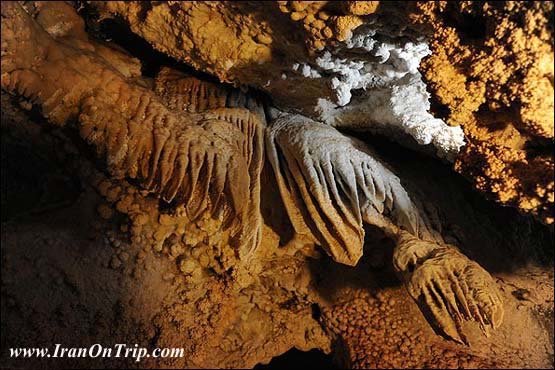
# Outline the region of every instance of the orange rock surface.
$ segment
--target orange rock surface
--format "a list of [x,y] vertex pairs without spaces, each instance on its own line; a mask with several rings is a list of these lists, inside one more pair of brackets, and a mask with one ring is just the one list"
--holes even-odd
[[[305,62],[324,49],[337,47],[351,36],[358,26],[385,19],[406,34],[428,33],[433,52],[421,68],[432,96],[434,116],[464,128],[467,144],[455,162],[455,169],[469,178],[482,193],[553,225],[553,4],[536,2],[424,2],[412,3],[368,1],[170,2],[90,2],[81,14],[67,2],[3,2],[2,7],[2,174],[2,266],[1,301],[3,346],[48,347],[62,338],[78,346],[94,343],[135,343],[162,348],[183,347],[183,358],[148,358],[139,364],[133,359],[94,358],[30,359],[26,362],[0,353],[0,362],[7,368],[161,368],[245,368],[262,365],[293,348],[303,351],[317,349],[352,368],[436,368],[553,367],[553,229],[488,201],[437,158],[393,144],[379,136],[357,132],[396,173],[404,186],[422,200],[418,206],[446,241],[491,272],[506,319],[485,337],[478,322],[461,319],[454,324],[467,336],[469,346],[449,340],[428,317],[434,310],[420,310],[394,269],[394,242],[376,225],[364,225],[363,255],[355,267],[336,263],[315,243],[305,243],[295,236],[272,168],[264,164],[261,127],[274,107],[243,90],[248,84],[268,94],[268,100],[292,110],[313,107],[312,100],[329,94],[326,80],[292,73],[291,62]],[[215,77],[208,80],[157,64],[157,73],[144,73],[153,49],[130,55],[91,26],[112,15],[159,51]],[[209,197],[227,200],[234,227],[207,212],[191,217]],[[215,169],[215,185],[194,184],[201,169],[237,164],[229,182]],[[194,161],[191,174],[177,171],[189,155]],[[238,239],[261,242],[245,255],[236,246],[251,245]],[[430,307],[443,305],[443,295],[456,289],[429,299]],[[168,186],[186,195],[181,199],[168,195]],[[468,270],[463,263],[456,271],[456,281]],[[437,291],[437,281],[430,279],[428,293]],[[214,160],[202,154],[214,145]],[[430,268],[428,276],[439,276],[443,271]],[[234,82],[241,90],[215,81]],[[347,181],[338,180],[343,196]]]
[[472,180],[476,188],[503,204],[514,206],[524,213],[533,215],[546,224],[552,224],[554,220],[553,140],[554,136],[553,51],[552,2],[464,2],[424,2],[417,4],[410,21],[432,29],[431,43],[432,55],[425,60],[422,67],[429,88],[440,107],[438,111],[449,124],[462,126],[467,138],[467,144],[455,163],[455,169]]

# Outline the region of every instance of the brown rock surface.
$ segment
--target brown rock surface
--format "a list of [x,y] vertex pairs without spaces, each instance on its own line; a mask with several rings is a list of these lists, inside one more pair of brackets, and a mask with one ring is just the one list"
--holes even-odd
[[[491,292],[479,284],[491,281],[498,291],[505,320],[485,336],[478,321],[461,320],[456,323],[469,345],[450,341],[433,315],[454,313],[440,310],[443,296],[428,300],[433,312],[418,307],[392,265],[395,243],[388,230],[370,216],[358,234],[364,253],[355,266],[337,264],[318,244],[295,236],[272,168],[264,158],[262,135],[275,113],[271,100],[281,108],[310,114],[315,99],[334,94],[326,81],[298,77],[282,79],[283,68],[296,61],[311,61],[320,50],[340,46],[362,24],[389,19],[398,30],[398,19],[410,19],[410,31],[432,32],[431,43],[434,52],[422,68],[436,103],[434,107],[450,124],[463,126],[468,142],[456,163],[456,169],[471,176],[479,188],[547,223],[553,223],[553,153],[546,152],[553,139],[553,77],[552,32],[545,19],[553,7],[539,4],[416,4],[407,8],[380,2],[102,2],[86,5],[82,13],[89,28],[68,2],[2,3],[2,301],[2,366],[9,368],[184,368],[251,367],[268,362],[293,348],[332,355],[337,366],[359,368],[421,367],[438,368],[553,367],[553,230],[510,208],[502,208],[473,191],[464,180],[437,159],[364,132],[349,133],[376,152],[383,166],[393,173],[442,243],[451,245],[464,270],[472,264],[481,274],[473,292]],[[96,39],[94,8],[103,16],[118,14],[157,49],[223,81],[234,82],[241,90],[185,71],[184,65],[158,66],[152,75],[144,72],[149,55],[131,55],[115,43]],[[54,343],[79,347],[124,343],[152,348],[183,348],[184,356],[176,358],[81,358],[33,359],[9,358],[8,347],[52,347]],[[346,178],[337,177],[337,198],[325,207],[356,212]],[[478,22],[485,17],[487,40],[469,41],[463,22]],[[393,191],[384,191],[384,218],[403,206]],[[433,276],[427,289],[441,292],[445,278]],[[449,282],[466,284],[465,271],[446,271],[458,274]],[[244,85],[256,86],[270,95],[265,99]],[[433,260],[428,256],[418,256],[415,266]],[[479,301],[472,314],[489,307]],[[287,365],[304,365],[302,356]],[[223,216],[214,212],[222,200]],[[349,138],[333,128],[333,135]]]
[[544,223],[554,223],[554,168],[553,149],[554,127],[554,95],[553,2],[462,2],[426,3],[417,5],[418,11],[412,21],[432,28],[431,46],[433,53],[423,64],[424,75],[436,100],[445,111],[445,118],[450,125],[462,125],[468,142],[455,165],[456,170],[469,177],[479,190],[504,204],[515,206],[523,212],[534,215]]
[[[190,3],[162,3],[152,6],[143,3],[101,2],[94,4],[105,17],[115,13],[126,19],[132,29],[159,50],[216,76],[222,81],[256,86],[269,92],[278,106],[298,110],[309,116],[317,98],[332,95],[329,85],[317,79],[303,78],[302,91],[298,91],[298,77],[291,76],[286,69],[293,63],[311,59],[310,55],[326,47],[331,48],[350,37],[353,30],[369,20],[383,22],[384,18],[408,34],[429,34],[432,54],[421,66],[434,100],[439,104],[437,113],[450,124],[463,126],[467,142],[456,162],[455,169],[469,178],[480,191],[503,204],[514,206],[548,224],[554,221],[553,98],[553,32],[552,28],[553,6],[552,2],[421,2],[405,7],[372,1],[340,2],[310,2],[282,1],[277,4],[244,2]],[[209,13],[213,35],[227,35],[213,40],[202,38],[205,34],[200,29]],[[286,81],[280,77],[284,72],[287,76]],[[203,48],[203,44],[215,46]]]

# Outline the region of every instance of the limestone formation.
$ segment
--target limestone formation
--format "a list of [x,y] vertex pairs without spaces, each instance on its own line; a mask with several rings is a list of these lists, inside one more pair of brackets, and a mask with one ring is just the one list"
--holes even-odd
[[[146,39],[156,48],[199,69],[216,75],[220,80],[255,86],[270,93],[278,109],[299,111],[304,115],[335,126],[380,132],[384,131],[403,142],[415,140],[421,145],[432,144],[440,156],[453,160],[465,140],[460,128],[450,127],[429,113],[428,96],[417,68],[421,59],[430,52],[423,36],[412,30],[397,29],[386,24],[384,17],[396,19],[397,14],[329,15],[327,8],[340,14],[346,11],[365,12],[355,7],[332,9],[338,4],[317,2],[296,2],[267,3],[263,6],[246,2],[224,3],[183,2],[165,3],[93,2],[104,17],[120,16],[128,21],[132,30]],[[213,29],[210,40],[201,38],[199,31],[208,23]],[[302,37],[295,43],[286,36],[293,33],[306,36],[306,46]],[[216,46],[198,49],[203,43]],[[243,25],[249,32],[241,32],[238,25]],[[374,105],[377,109],[366,109]]]
[[[477,188],[503,204],[511,205],[549,225],[554,221],[553,176],[554,169],[553,150],[554,124],[553,20],[553,3],[539,1],[528,3],[508,2],[468,2],[418,5],[419,12],[414,16],[414,22],[428,25],[433,31],[431,48],[435,51],[423,65],[425,78],[446,113],[445,118],[450,125],[462,125],[469,143],[457,159],[455,169],[468,176]],[[465,22],[474,24],[471,28],[465,26]]]
[[[344,136],[331,127],[311,121],[301,116],[283,115],[276,119],[268,130],[267,148],[284,204],[296,232],[307,237],[324,248],[338,262],[355,265],[362,255],[364,240],[363,222],[383,228],[388,235],[399,235],[394,256],[394,264],[398,272],[406,276],[410,295],[431,311],[440,328],[450,337],[459,341],[465,341],[459,325],[463,317],[478,321],[484,330],[487,323],[494,328],[502,324],[503,306],[495,283],[486,271],[476,263],[469,260],[453,246],[445,245],[439,233],[434,233],[428,220],[419,212],[397,176],[388,169],[365,144],[355,139]],[[429,242],[435,238],[439,243]]]
[[275,173],[281,195],[291,221],[297,233],[304,235],[325,248],[336,261],[354,266],[362,256],[364,240],[363,223],[369,223],[385,229],[391,235],[395,235],[400,228],[407,230],[415,235],[429,238],[433,237],[425,219],[419,212],[396,175],[362,142],[343,135],[333,128],[298,115],[281,114],[267,130],[267,148],[268,156]]
[[398,237],[396,250],[393,257],[395,269],[404,275],[408,283],[408,291],[414,299],[419,300],[425,304],[441,328],[447,335],[456,340],[467,343],[464,335],[461,331],[461,322],[463,318],[467,320],[475,320],[480,323],[480,327],[488,336],[488,326],[494,329],[501,325],[504,313],[502,300],[493,279],[481,266],[470,260],[451,245],[443,245],[427,241],[423,241],[403,231]]
[[[214,109],[204,114],[184,112],[177,113],[167,108],[157,96],[139,84],[126,81],[125,77],[105,59],[52,38],[16,3],[9,3],[1,9],[6,20],[2,25],[2,31],[5,36],[2,51],[2,86],[5,90],[19,94],[40,106],[45,117],[54,124],[62,126],[77,119],[80,136],[95,147],[98,156],[105,157],[108,169],[113,177],[138,179],[145,189],[158,194],[167,202],[176,201],[184,204],[189,220],[194,222],[205,213],[220,221],[223,231],[229,231],[232,245],[253,249],[259,241],[260,217],[258,210],[259,198],[259,176],[263,159],[260,120],[264,118],[240,109]],[[58,78],[61,70],[65,78]]]
[[[437,368],[553,367],[553,227],[553,164],[553,70],[552,4],[503,2],[381,2],[377,1],[177,2],[24,2],[1,3],[2,171],[2,200],[2,348],[51,346],[70,337],[74,345],[132,343],[147,349],[181,347],[184,355],[172,358],[145,357],[139,365],[133,358],[22,358],[0,354],[3,365],[16,368],[61,367],[226,368],[281,365],[278,356],[301,366],[310,352],[295,357],[291,349],[320,351],[317,358],[348,368],[427,367]],[[456,172],[466,175],[478,189],[519,212],[487,200]]]
[[[131,2],[92,2],[103,17],[121,16],[131,29],[159,50],[200,70],[216,75],[220,80],[257,87],[268,92],[280,109],[296,113],[339,127],[385,134],[391,138],[418,150],[413,139],[420,145],[433,144],[438,155],[455,161],[455,170],[467,176],[479,190],[503,204],[514,206],[548,224],[553,224],[553,28],[551,23],[553,8],[552,2],[409,2],[402,4],[375,1],[335,2],[279,1],[275,3],[225,2],[129,3]],[[214,31],[208,39],[203,30],[208,18]],[[429,92],[433,92],[432,107],[428,106]]]

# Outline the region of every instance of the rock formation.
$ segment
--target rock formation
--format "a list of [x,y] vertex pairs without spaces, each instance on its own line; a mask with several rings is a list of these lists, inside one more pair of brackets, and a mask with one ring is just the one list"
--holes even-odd
[[[553,366],[553,227],[553,187],[553,56],[552,5],[539,3],[504,3],[272,2],[6,2],[2,4],[2,150],[19,156],[22,151],[39,153],[34,166],[19,158],[1,165],[17,175],[3,178],[2,254],[3,260],[2,346],[49,346],[71,336],[81,345],[133,343],[149,348],[182,347],[185,355],[177,358],[144,358],[140,367],[253,367],[294,348],[332,353],[336,365],[352,367],[454,367]],[[136,366],[132,358],[59,358],[47,366],[109,367]],[[124,44],[106,40],[105,22],[113,22],[144,39],[141,52],[131,55]],[[46,366],[43,358],[22,359],[1,355],[11,367]],[[520,211],[493,204],[452,171],[462,172],[484,194]],[[39,189],[26,185],[38,175],[63,185]],[[146,74],[147,59],[160,52],[170,57]],[[37,195],[41,201],[34,205],[16,201]],[[58,168],[57,181],[48,169]]]
[[[287,1],[275,6],[258,6],[248,2],[226,3],[157,3],[99,2],[94,4],[104,16],[119,15],[127,21],[131,29],[158,49],[203,71],[216,75],[220,80],[255,86],[270,93],[276,105],[301,112],[308,116],[333,125],[366,130],[406,132],[422,144],[433,143],[444,156],[456,154],[464,142],[460,124],[469,143],[458,158],[455,168],[473,179],[475,186],[503,203],[511,204],[549,224],[553,223],[553,61],[553,28],[549,22],[553,13],[553,3],[540,1],[527,4],[504,2],[408,3],[404,6],[381,2],[321,2]],[[427,92],[417,69],[421,60],[428,55],[421,68],[440,109],[449,112],[442,115],[450,127],[428,114]],[[200,29],[209,15],[214,43]],[[361,96],[353,100],[352,91]],[[203,43],[218,46],[204,48]],[[221,34],[227,35],[224,43]]]
[[423,64],[424,75],[439,104],[445,112],[445,120],[451,125],[462,125],[468,142],[457,160],[455,169],[469,177],[477,188],[499,202],[516,207],[525,213],[533,215],[546,224],[554,224],[553,174],[554,170],[553,149],[554,128],[553,59],[553,4],[541,2],[526,3],[506,2],[423,4],[419,6],[420,15],[414,17],[414,22],[432,27],[434,37],[431,42],[432,54]]

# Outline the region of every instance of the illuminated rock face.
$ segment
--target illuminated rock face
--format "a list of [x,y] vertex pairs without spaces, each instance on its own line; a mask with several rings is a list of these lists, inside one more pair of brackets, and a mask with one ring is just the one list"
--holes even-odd
[[[433,144],[440,156],[453,159],[465,141],[461,129],[449,126],[429,113],[428,95],[417,68],[422,58],[431,53],[425,38],[414,31],[394,24],[384,24],[384,16],[380,14],[332,16],[326,15],[324,4],[292,4],[293,8],[301,8],[309,14],[304,19],[314,19],[308,31],[299,26],[296,10],[288,20],[288,5],[269,4],[265,7],[240,2],[236,4],[226,3],[207,4],[199,3],[162,3],[154,5],[115,2],[94,4],[106,17],[117,13],[128,21],[132,30],[143,37],[156,48],[203,71],[215,74],[220,80],[254,86],[270,93],[276,105],[281,109],[299,111],[309,117],[334,126],[352,128],[414,138],[421,145]],[[200,31],[206,24],[210,24],[212,32],[208,40]],[[319,27],[320,40],[313,41],[315,27]],[[290,40],[290,32],[298,32],[300,40]],[[210,14],[210,23],[204,22]],[[353,100],[353,95],[363,95]],[[212,46],[204,49],[204,43]]]
[[538,2],[526,4],[515,2],[470,3],[463,2],[448,4],[418,4],[419,12],[414,18],[415,23],[426,24],[434,35],[431,41],[432,54],[423,64],[423,74],[431,91],[445,110],[444,119],[451,125],[462,125],[468,143],[457,158],[455,169],[469,178],[479,190],[500,203],[516,207],[523,213],[532,215],[544,223],[553,225],[554,217],[553,141],[554,135],[554,76],[553,27],[549,26],[553,15],[553,4]]
[[[430,56],[449,29],[442,21],[448,12],[476,14],[478,7],[445,8],[414,4],[406,9],[376,2],[280,2],[273,4],[250,2],[93,3],[86,6],[89,26],[100,22],[93,16],[119,14],[135,32],[164,53],[239,86],[252,85],[270,95],[203,80],[174,68],[159,66],[154,79],[141,74],[141,54],[133,58],[120,47],[95,39],[86,33],[83,19],[67,3],[2,3],[2,99],[7,107],[3,120],[15,137],[41,149],[49,141],[33,130],[40,116],[54,127],[78,179],[89,186],[82,196],[89,206],[76,205],[60,214],[66,218],[81,207],[98,208],[94,234],[108,233],[109,249],[88,248],[77,265],[70,244],[84,242],[74,235],[43,254],[40,247],[19,247],[17,226],[2,234],[8,254],[17,260],[5,268],[9,274],[20,277],[21,258],[61,258],[56,272],[37,270],[41,275],[71,276],[78,292],[68,300],[62,293],[40,309],[41,316],[76,301],[86,308],[74,320],[95,315],[109,321],[122,312],[126,319],[117,325],[123,341],[146,341],[168,346],[186,342],[187,358],[148,362],[148,366],[243,367],[266,361],[292,347],[339,352],[336,339],[342,339],[347,351],[346,363],[355,366],[486,366],[523,363],[544,366],[554,354],[548,349],[528,348],[526,342],[532,335],[543,344],[549,342],[549,322],[533,313],[553,311],[553,294],[538,287],[550,281],[543,264],[550,252],[550,231],[507,210],[499,210],[480,200],[471,208],[467,188],[436,162],[438,156],[462,170],[468,150],[460,127],[451,125],[455,115],[435,118],[424,80],[428,81],[443,104],[452,107],[440,88],[446,76],[431,73],[435,62],[449,72],[458,62],[447,48]],[[550,139],[549,131],[529,111],[549,103],[537,98],[529,80],[521,116],[530,124],[526,135]],[[1,309],[13,318],[14,306],[29,300],[16,283],[5,288],[14,303]],[[64,331],[37,317],[41,342]],[[533,203],[549,210],[552,182],[535,189],[546,199]],[[105,324],[85,320],[100,341],[110,337]],[[541,14],[549,10],[534,5],[517,11],[530,11],[541,31]],[[484,6],[483,13],[502,21],[502,8]],[[30,118],[12,105],[17,99],[24,109],[38,108],[39,115]],[[534,290],[533,304],[523,310],[517,301]],[[78,281],[81,274],[98,275],[97,281],[85,284]],[[25,337],[12,321],[9,327],[14,339]],[[436,360],[439,353],[451,350],[455,359]],[[384,342],[368,343],[371,333],[381,333]],[[373,136],[384,135],[414,152]],[[93,148],[92,157],[77,143],[77,139]],[[422,340],[434,345],[430,352],[419,349]],[[391,278],[408,289],[386,287]],[[344,317],[354,304],[357,320]],[[499,101],[512,102],[517,95],[494,97]],[[460,121],[467,135],[473,124]],[[426,55],[424,78],[418,69]],[[476,122],[482,113],[470,110]],[[387,348],[391,356],[376,356]],[[539,273],[528,274],[536,263]],[[519,269],[523,260],[534,262]],[[494,278],[480,264],[495,272]],[[495,359],[486,359],[494,349]],[[524,350],[524,358],[513,355]]]
[[[220,80],[253,86],[268,92],[277,106],[338,127],[382,133],[407,145],[414,143],[433,145],[438,155],[456,161],[455,170],[467,176],[481,192],[503,204],[514,206],[524,213],[533,215],[543,223],[552,224],[554,211],[553,154],[553,31],[549,24],[553,11],[552,3],[528,3],[502,2],[410,3],[403,6],[381,2],[305,2],[287,1],[276,4],[236,3],[159,3],[155,5],[123,2],[94,3],[103,16],[119,15],[127,21],[131,29],[159,50],[200,70],[216,75]],[[429,92],[433,94],[436,114],[429,114]],[[209,24],[212,31],[208,37],[202,30]]]

